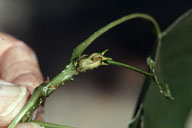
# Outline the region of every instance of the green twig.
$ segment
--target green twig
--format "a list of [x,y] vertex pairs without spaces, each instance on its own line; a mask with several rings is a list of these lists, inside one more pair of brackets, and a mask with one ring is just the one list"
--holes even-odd
[[157,76],[155,70],[154,65],[155,67],[155,63],[149,56],[147,59],[147,63],[149,67],[149,68],[152,73],[146,72],[142,70],[132,66],[122,63],[115,61],[111,59],[106,60],[105,63],[110,65],[114,65],[130,69],[145,75],[150,76],[151,76],[156,84],[159,88],[160,89],[160,93],[164,95],[167,98],[171,100],[174,100],[174,98],[171,93],[171,92],[167,83],[161,82],[160,81]]
[[101,53],[94,53],[89,56],[82,55],[81,57],[75,60],[68,65],[67,65],[65,69],[54,78],[50,81],[47,81],[41,84],[39,87],[35,88],[35,89],[31,97],[26,105],[22,110],[11,123],[8,127],[9,128],[13,128],[20,122],[30,122],[31,120],[32,114],[36,109],[36,108],[40,106],[43,101],[52,93],[59,87],[63,85],[68,82],[73,80],[73,76],[77,75],[78,73],[93,69],[103,65],[103,61],[104,61],[108,58],[104,57]]
[[130,122],[128,128],[144,128],[140,126],[138,126],[142,124],[142,120],[143,110],[143,104],[140,104],[140,105],[139,109],[138,109],[136,114],[132,120]]
[[112,60],[107,60],[106,63],[112,65],[114,65],[126,68],[130,69],[145,75],[149,76],[153,76],[154,75],[148,72],[146,72],[142,70],[137,68],[130,65],[129,65],[122,63]]
[[70,126],[65,126],[61,125],[48,123],[46,122],[42,122],[34,120],[32,120],[31,123],[35,123],[41,125],[39,126],[44,126],[46,128],[75,128]]
[[73,52],[70,60],[72,61],[73,59],[78,58],[91,43],[96,39],[109,30],[118,25],[126,21],[137,18],[141,18],[146,20],[152,23],[155,29],[155,33],[158,39],[160,39],[161,35],[161,32],[158,24],[154,18],[146,14],[140,13],[135,13],[133,14],[132,14],[125,16],[110,23],[97,31],[90,36],[84,41],[77,46],[74,50]]
[[27,122],[31,120],[32,114],[36,109],[36,108],[40,106],[43,101],[60,86],[63,85],[69,81],[73,80],[72,79],[72,76],[77,75],[78,73],[76,70],[76,69],[72,63],[71,63],[67,66],[66,66],[65,70],[64,70],[53,79],[49,82],[48,81],[41,84],[39,87],[35,88],[35,89],[31,97],[26,105],[22,110],[11,123],[8,127],[9,128],[13,128],[15,127],[17,123],[22,122]]
[[[97,38],[107,31],[116,26],[126,21],[136,18],[142,18],[147,20],[151,22],[155,28],[158,39],[160,38],[161,34],[159,27],[156,21],[150,16],[145,14],[139,13],[134,13],[136,14],[131,14],[114,21],[100,29],[83,42],[75,48],[71,57],[70,62],[63,71],[50,81],[45,82],[35,89],[29,101],[26,105],[22,110],[11,123],[8,127],[9,128],[13,128],[20,122],[27,122],[31,121],[32,114],[41,103],[52,93],[59,87],[72,80],[73,80],[73,76],[77,75],[80,72],[84,72],[88,70],[96,68],[102,65],[105,65],[105,61],[110,59],[105,57],[101,54],[99,53],[95,53],[87,57],[83,55],[81,55],[88,46]],[[140,72],[142,71],[133,68],[132,69],[136,71]],[[128,67],[124,65],[120,65],[127,68],[129,68]],[[141,73],[146,74],[150,75],[150,74],[143,72]]]

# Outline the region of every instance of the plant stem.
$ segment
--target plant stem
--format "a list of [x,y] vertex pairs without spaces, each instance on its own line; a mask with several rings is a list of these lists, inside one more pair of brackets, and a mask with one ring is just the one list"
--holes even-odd
[[158,39],[161,37],[161,32],[158,24],[154,18],[146,14],[140,13],[133,13],[135,14],[131,14],[118,19],[114,21],[103,27],[94,33],[90,36],[84,41],[77,46],[74,50],[71,57],[70,61],[71,61],[76,58],[80,56],[84,51],[93,41],[99,37],[104,33],[116,26],[126,21],[137,18],[141,18],[146,20],[152,23],[155,29],[155,33]]
[[28,102],[21,111],[11,123],[8,127],[9,128],[14,128],[18,122],[19,124],[20,120],[22,122],[27,122],[31,120],[32,113],[36,110],[37,106],[38,108],[44,100],[59,87],[70,81],[71,81],[73,76],[78,74],[78,71],[77,73],[76,69],[72,63],[70,63],[66,68],[53,79],[49,82],[43,83],[35,89],[31,97]]
[[[36,108],[35,109],[37,108],[35,107],[38,103],[37,104],[38,100],[39,96],[40,98],[41,92],[40,90],[36,88],[33,93],[33,94],[28,102],[25,106],[21,111],[11,123],[8,127],[9,128],[13,128],[17,125],[16,124],[20,122],[20,121],[25,115],[29,110],[30,109]],[[28,116],[32,116],[29,114],[28,112]]]
[[76,60],[75,60],[68,65],[67,65],[65,69],[54,78],[50,81],[46,81],[36,88],[35,89],[31,97],[28,102],[21,111],[15,118],[8,127],[9,128],[13,128],[20,122],[27,122],[31,121],[32,114],[36,109],[36,108],[40,106],[43,101],[52,93],[59,87],[63,85],[68,82],[73,80],[73,76],[77,75],[80,72],[84,72],[88,70],[91,70],[98,67],[102,65],[102,61],[106,59],[107,58],[103,57],[100,53],[94,53],[87,57],[83,56]]
[[112,60],[106,60],[106,63],[110,65],[114,65],[126,68],[130,69],[145,75],[149,76],[153,76],[153,74],[148,72],[146,72],[142,70],[132,66],[122,63]]
[[11,123],[8,127],[9,128],[14,128],[20,121],[24,122],[28,122],[31,120],[31,116],[32,114],[38,106],[40,106],[43,101],[52,93],[59,87],[72,80],[73,80],[73,76],[77,75],[80,72],[84,72],[88,70],[96,68],[102,65],[104,65],[104,61],[111,63],[111,64],[131,69],[141,73],[145,75],[149,75],[152,76],[152,74],[146,72],[131,66],[117,62],[111,60],[109,61],[108,59],[97,53],[92,54],[90,57],[85,58],[81,55],[88,46],[96,39],[104,33],[111,29],[112,28],[126,21],[136,18],[142,18],[147,20],[151,22],[155,28],[158,39],[160,39],[161,35],[160,29],[156,21],[150,16],[145,14],[139,13],[134,13],[136,14],[131,14],[114,21],[100,29],[96,32],[92,34],[89,38],[84,41],[74,49],[73,53],[71,57],[70,62],[63,71],[50,81],[43,83],[38,87],[35,89],[30,99],[26,105]]
[[44,126],[46,128],[72,128],[74,127],[60,125],[56,124],[46,123],[48,122],[42,122],[34,120],[32,120],[31,123],[35,123],[41,125],[39,126]]

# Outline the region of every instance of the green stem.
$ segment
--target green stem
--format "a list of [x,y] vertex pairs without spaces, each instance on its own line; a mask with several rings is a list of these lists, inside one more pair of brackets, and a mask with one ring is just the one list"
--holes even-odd
[[32,114],[36,109],[36,108],[40,106],[43,101],[59,87],[72,80],[74,79],[72,77],[76,75],[80,72],[84,72],[88,70],[91,70],[98,67],[102,65],[102,61],[106,58],[102,58],[102,55],[99,53],[94,53],[89,56],[90,57],[81,56],[79,59],[75,60],[68,65],[67,65],[65,69],[54,78],[50,81],[47,81],[36,88],[35,89],[31,97],[28,102],[25,106],[21,111],[11,123],[8,127],[9,128],[13,128],[20,122],[27,122],[31,121]]
[[[81,59],[81,55],[86,48],[96,39],[104,33],[111,29],[112,28],[126,21],[136,18],[142,18],[147,20],[151,22],[154,26],[158,39],[160,39],[161,35],[160,29],[156,21],[150,16],[145,14],[139,13],[134,13],[136,14],[131,14],[114,21],[100,29],[79,45],[74,49],[72,56],[70,60],[70,64],[59,74],[53,79],[50,82],[41,84],[40,86],[36,88],[28,103],[27,104],[11,123],[8,128],[14,128],[22,119],[22,122],[27,122],[31,120],[31,115],[36,108],[52,93],[59,87],[72,80],[72,77],[80,72],[84,72],[84,71],[96,68],[102,64],[100,58],[105,59],[100,56],[96,55],[98,54],[92,54],[94,55],[89,58],[85,58]],[[120,66],[128,68],[136,71],[146,75],[150,75],[151,77],[151,74],[143,71],[134,67],[123,64],[118,62],[114,63],[114,61],[108,61],[109,63],[111,62],[111,64]],[[94,64],[91,60],[95,60]],[[78,62],[75,62],[77,58]]]
[[31,120],[32,113],[36,110],[36,108],[40,106],[43,101],[52,93],[59,87],[70,81],[71,81],[73,76],[78,74],[78,71],[77,73],[76,69],[72,63],[70,63],[65,69],[49,82],[45,83],[43,83],[35,89],[31,97],[28,102],[21,111],[15,118],[8,127],[9,128],[13,128],[18,124],[16,123],[23,122],[27,122]]
[[[38,103],[36,102],[38,102],[38,98],[39,98],[41,94],[41,90],[40,90],[36,88],[33,93],[33,94],[30,99],[26,105],[16,117],[11,123],[8,127],[9,128],[14,128],[26,114],[29,110],[34,108],[35,109],[36,109],[35,105],[36,107]],[[28,116],[31,116],[29,113]]]
[[46,123],[48,122],[42,122],[34,120],[32,120],[31,123],[35,123],[41,125],[39,126],[44,126],[46,128],[72,128],[74,127],[60,125],[56,124]]
[[84,41],[77,46],[74,50],[70,60],[71,61],[76,58],[80,56],[89,45],[96,39],[104,33],[116,26],[126,21],[137,18],[141,18],[147,20],[153,24],[156,31],[156,35],[158,39],[161,37],[161,32],[158,24],[154,18],[146,14],[139,13],[135,13],[133,14],[132,14],[125,16],[110,23],[97,31],[90,36]]
[[116,61],[110,60],[106,60],[106,62],[107,64],[114,65],[126,68],[130,69],[145,75],[149,76],[153,76],[154,75],[148,72],[146,72],[135,67],[122,63]]

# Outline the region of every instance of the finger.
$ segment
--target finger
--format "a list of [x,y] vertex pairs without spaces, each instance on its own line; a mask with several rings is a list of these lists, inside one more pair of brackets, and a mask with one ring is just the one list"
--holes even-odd
[[18,128],[42,128],[39,124],[31,123],[20,123],[15,127]]
[[37,59],[34,53],[27,45],[13,37],[10,36],[2,33],[0,33],[0,75],[1,79],[3,79],[7,81],[22,85],[25,85],[30,91],[32,93],[35,87],[42,83],[42,76],[39,68]]
[[6,82],[1,80],[0,83],[0,128],[8,126],[8,125],[15,117],[23,107],[26,103],[30,95],[30,93],[25,86],[18,86],[11,83]]

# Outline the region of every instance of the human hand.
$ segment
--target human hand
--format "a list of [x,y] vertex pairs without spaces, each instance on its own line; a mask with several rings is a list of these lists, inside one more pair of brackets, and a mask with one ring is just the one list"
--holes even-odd
[[[9,35],[2,33],[0,33],[0,128],[4,128],[8,126],[9,124],[16,116],[26,103],[31,95],[35,87],[36,87],[42,83],[43,79],[39,68],[37,59],[33,51],[25,44],[21,41]],[[40,128],[40,126],[36,124],[30,123],[19,123],[16,128]]]

